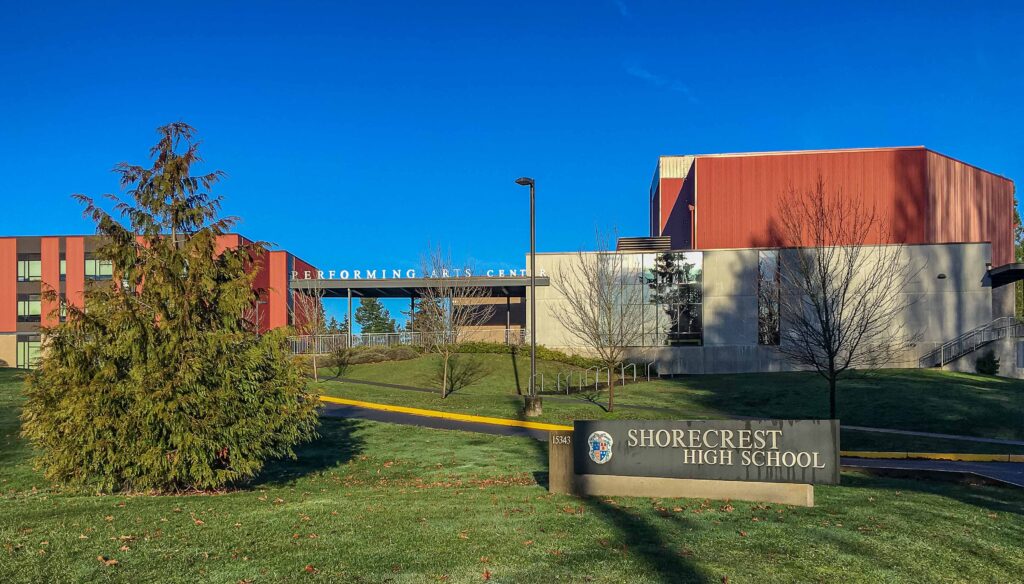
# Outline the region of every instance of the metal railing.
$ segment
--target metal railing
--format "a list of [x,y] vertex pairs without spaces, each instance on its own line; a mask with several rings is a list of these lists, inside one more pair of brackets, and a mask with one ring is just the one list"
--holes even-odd
[[927,353],[919,359],[919,366],[924,367],[941,367],[963,356],[968,354],[989,343],[1008,337],[1015,337],[1024,336],[1024,326],[1013,317],[1001,317],[987,324],[969,331]]
[[[371,333],[350,335],[344,334],[300,335],[288,337],[289,346],[292,354],[329,354],[341,349],[350,347],[388,347],[404,345],[417,346],[426,346],[440,339],[446,342],[451,342],[451,332],[425,332],[404,331],[393,333]],[[504,344],[509,345],[521,345],[525,343],[529,332],[524,329],[506,329],[504,333]],[[463,335],[467,341],[476,340],[472,331]]]

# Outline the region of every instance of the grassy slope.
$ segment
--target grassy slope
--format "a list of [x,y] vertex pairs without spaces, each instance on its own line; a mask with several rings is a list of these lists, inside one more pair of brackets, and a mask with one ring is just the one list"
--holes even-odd
[[[1024,494],[1017,490],[843,475],[843,487],[818,487],[816,509],[735,503],[623,498],[582,500],[547,493],[534,479],[546,467],[543,446],[536,441],[327,419],[318,441],[301,449],[299,461],[274,464],[253,486],[217,496],[148,497],[98,496],[53,490],[25,463],[29,450],[17,436],[18,380],[6,370],[0,375],[0,582],[76,581],[359,582],[479,582],[488,570],[496,582],[594,581],[599,582],[720,581],[727,575],[730,582],[785,581],[1013,581],[1024,571],[1024,557],[1017,553],[1024,536]],[[106,567],[97,556],[118,560]]]
[[[977,375],[928,370],[888,370],[866,375],[858,375],[841,381],[839,399],[840,417],[844,424],[1009,439],[1024,440],[1024,381]],[[579,396],[575,400],[547,399],[542,421],[567,423],[574,419],[617,418],[717,418],[735,416],[812,418],[828,416],[827,392],[823,380],[811,373],[777,373],[767,374],[691,376],[630,385],[617,391],[617,404],[623,407],[608,415],[597,403],[606,403],[606,394],[592,395],[593,403]],[[515,371],[528,371],[528,360],[520,357],[515,370],[508,355],[474,355],[483,365],[486,376],[443,400],[437,395],[333,381],[321,382],[324,394],[417,407],[513,418],[520,415],[521,401],[516,394]],[[843,434],[843,449],[873,449],[978,452],[1021,452],[1019,447],[848,431]],[[421,387],[432,387],[435,356],[426,356],[413,360],[352,366],[346,377]],[[550,381],[558,371],[571,369],[558,363],[539,362],[539,368]]]

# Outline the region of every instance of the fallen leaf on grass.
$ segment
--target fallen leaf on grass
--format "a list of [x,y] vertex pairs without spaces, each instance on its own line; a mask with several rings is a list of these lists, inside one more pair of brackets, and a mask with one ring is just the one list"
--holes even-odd
[[739,534],[741,537],[745,537],[749,534],[745,531],[741,530],[740,529]]
[[488,582],[491,578],[491,574],[489,570],[485,569],[485,570],[482,575],[483,580]]
[[532,540],[525,540],[523,543],[524,546],[528,546],[533,544],[535,542]]
[[97,560],[104,564],[106,566],[113,566],[119,564],[118,560],[100,555],[101,556],[97,556]]
[[312,564],[307,564],[304,568],[305,573],[314,574],[319,573],[319,569],[318,571]]
[[467,531],[461,531],[460,533],[459,531],[458,537],[461,539],[467,539],[469,538],[468,533]]
[[119,551],[125,552],[130,551],[130,547],[126,545],[122,545],[119,549]]

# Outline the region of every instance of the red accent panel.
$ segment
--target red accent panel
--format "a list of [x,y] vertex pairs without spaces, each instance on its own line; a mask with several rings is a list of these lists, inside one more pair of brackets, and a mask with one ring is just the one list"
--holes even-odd
[[[781,235],[779,200],[791,189],[806,190],[814,187],[819,175],[823,177],[830,193],[840,189],[843,197],[860,197],[866,206],[873,206],[889,221],[894,241],[906,243],[928,243],[928,190],[926,184],[926,150],[922,148],[905,149],[794,153],[740,156],[704,156],[696,158],[696,243],[700,249],[767,247],[778,245]],[[877,232],[866,243],[881,243]]]
[[224,250],[237,248],[241,246],[241,237],[236,234],[225,234],[217,237],[215,244],[215,254],[219,256]]
[[1013,235],[1013,225],[1014,183],[1009,180],[940,154],[929,151],[927,157],[930,220],[928,238],[935,243],[947,243],[988,241],[992,246],[992,264],[998,266],[1014,262]]
[[0,332],[16,332],[17,328],[17,241],[13,238],[2,238],[0,242]]
[[271,251],[266,254],[268,275],[267,312],[267,328],[270,329],[287,326],[288,322],[288,304],[287,300],[289,277],[287,270],[287,252],[281,251]]
[[60,287],[60,266],[59,249],[60,237],[44,237],[40,239],[41,261],[41,290],[43,294],[41,305],[41,326],[46,327],[54,326],[59,323],[59,302],[55,300],[47,300],[47,293],[51,291],[59,293]]
[[80,308],[84,307],[84,288],[85,284],[84,267],[84,237],[68,237],[65,241],[66,275],[65,287],[67,300],[69,304]]
[[670,216],[676,207],[683,185],[684,179],[680,178],[662,178],[660,181],[660,226],[661,234],[666,234],[666,227],[669,221]]

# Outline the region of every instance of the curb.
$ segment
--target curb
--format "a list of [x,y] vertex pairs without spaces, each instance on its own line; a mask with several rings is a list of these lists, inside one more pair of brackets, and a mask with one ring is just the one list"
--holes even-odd
[[421,416],[485,424],[518,427],[539,430],[551,431],[572,430],[572,426],[568,426],[553,424],[472,415],[383,404],[325,396],[320,396],[320,400],[324,402],[342,405]]
[[905,460],[910,459],[939,460],[969,462],[999,462],[1024,463],[1024,454],[988,454],[966,453],[934,453],[912,452],[864,451],[840,451],[841,457],[856,458],[887,459]]
[[[573,431],[572,426],[473,415],[384,404],[326,396],[319,396],[322,402],[421,416],[484,424],[508,426],[548,431]],[[839,456],[851,458],[892,459],[918,459],[975,462],[1001,462],[1024,463],[1024,454],[993,454],[947,453],[898,452],[882,451],[841,451]]]

